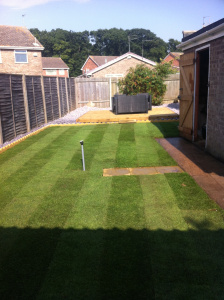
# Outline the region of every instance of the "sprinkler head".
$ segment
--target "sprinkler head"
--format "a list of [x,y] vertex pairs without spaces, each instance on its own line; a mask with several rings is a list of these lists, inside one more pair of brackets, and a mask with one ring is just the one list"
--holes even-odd
[[83,139],[82,141],[81,139],[80,144],[83,145],[84,143]]

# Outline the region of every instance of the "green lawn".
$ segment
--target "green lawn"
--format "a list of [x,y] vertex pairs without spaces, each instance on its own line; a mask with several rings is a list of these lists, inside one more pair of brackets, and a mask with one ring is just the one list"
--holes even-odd
[[[0,299],[14,300],[18,299],[77,299],[104,300],[137,299],[224,299],[224,232],[223,211],[213,203],[187,173],[141,176],[102,177],[103,169],[117,167],[168,166],[177,164],[153,138],[158,137],[177,136],[177,123],[145,123],[143,124],[119,124],[49,128],[8,150],[0,155]],[[86,172],[82,171],[80,139],[84,141]]]

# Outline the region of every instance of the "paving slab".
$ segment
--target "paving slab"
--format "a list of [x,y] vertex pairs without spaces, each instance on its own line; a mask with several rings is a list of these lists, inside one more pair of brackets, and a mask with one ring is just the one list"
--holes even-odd
[[201,187],[218,205],[224,209],[224,164],[190,142],[180,137],[175,138],[157,139],[160,144],[174,159],[182,169],[194,178],[194,179]]
[[103,169],[103,176],[114,176],[133,175],[138,175],[136,176],[143,175],[151,175],[169,173],[180,173],[184,171],[178,166],[161,166],[159,167],[148,167],[128,168],[119,168]]

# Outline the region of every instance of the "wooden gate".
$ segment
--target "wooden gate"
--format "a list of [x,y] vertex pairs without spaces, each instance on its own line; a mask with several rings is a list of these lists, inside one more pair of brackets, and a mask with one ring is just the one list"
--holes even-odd
[[190,140],[192,140],[193,127],[193,110],[194,88],[194,62],[195,64],[194,56],[195,58],[194,52],[191,52],[180,56],[180,108],[179,125],[179,129],[180,135]]

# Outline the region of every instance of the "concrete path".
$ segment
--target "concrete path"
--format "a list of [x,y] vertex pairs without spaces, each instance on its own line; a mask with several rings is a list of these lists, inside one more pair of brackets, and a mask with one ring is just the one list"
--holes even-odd
[[201,186],[210,197],[212,199],[224,209],[224,164],[194,145],[194,144],[183,139],[184,138],[176,137],[178,138],[156,139],[163,147],[175,160],[183,170],[193,177],[196,182]]

